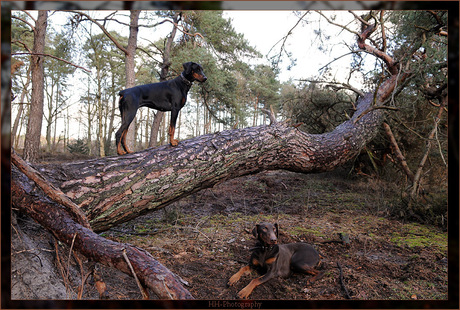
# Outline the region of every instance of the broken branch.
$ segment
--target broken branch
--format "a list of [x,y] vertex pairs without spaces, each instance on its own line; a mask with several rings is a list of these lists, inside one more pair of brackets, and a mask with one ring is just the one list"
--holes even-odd
[[414,175],[408,166],[406,160],[401,151],[393,134],[391,128],[387,123],[383,123],[384,128],[386,133],[390,140],[391,145],[393,146],[393,150],[398,160],[402,167],[402,168],[411,181],[414,181]]
[[67,208],[80,224],[89,229],[92,229],[86,216],[81,209],[66,196],[61,190],[57,188],[46,180],[41,174],[30,166],[19,156],[17,154],[13,148],[11,151],[11,159],[13,164],[19,169],[29,178],[35,182],[48,196],[59,204]]
[[12,56],[19,55],[26,55],[39,56],[43,56],[52,58],[57,60],[62,61],[75,67],[83,70],[89,73],[91,73],[91,70],[85,68],[72,63],[68,61],[63,59],[49,54],[43,53],[24,52],[19,52],[21,53],[15,53],[11,54]]
[[345,293],[345,297],[348,299],[351,299],[351,295],[350,297],[348,290],[345,285],[344,283],[342,269],[341,265],[338,261],[337,263],[337,267],[339,268],[339,281],[341,285],[341,286]]

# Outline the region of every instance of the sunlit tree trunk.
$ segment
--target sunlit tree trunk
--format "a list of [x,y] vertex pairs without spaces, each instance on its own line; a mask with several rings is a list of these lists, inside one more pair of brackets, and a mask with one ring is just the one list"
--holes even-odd
[[[31,58],[31,78],[32,82],[31,105],[24,147],[24,158],[31,163],[37,161],[39,153],[43,113],[44,91],[44,67],[43,69],[44,56],[32,55]],[[38,11],[38,17],[35,24],[34,33],[34,38],[33,53],[44,53],[45,40],[47,24],[47,11]]]

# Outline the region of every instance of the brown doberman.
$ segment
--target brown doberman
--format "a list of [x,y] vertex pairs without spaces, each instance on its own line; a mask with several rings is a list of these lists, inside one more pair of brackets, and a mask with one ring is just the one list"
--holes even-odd
[[320,260],[318,252],[309,244],[300,242],[278,245],[278,225],[269,223],[260,223],[251,231],[257,240],[256,247],[252,249],[252,253],[249,264],[241,269],[229,279],[228,284],[230,286],[234,285],[242,276],[249,273],[253,270],[257,270],[262,276],[252,280],[249,284],[238,293],[238,297],[247,299],[254,289],[256,287],[275,277],[287,278],[294,272],[314,275],[308,282],[312,282],[323,276],[324,272],[321,272],[315,269]]

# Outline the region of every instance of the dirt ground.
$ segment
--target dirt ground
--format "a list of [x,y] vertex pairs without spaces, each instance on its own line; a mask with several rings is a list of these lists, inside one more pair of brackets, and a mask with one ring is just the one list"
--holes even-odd
[[[353,178],[339,172],[310,175],[281,171],[271,171],[228,181],[185,198],[162,210],[151,213],[102,233],[105,237],[122,242],[127,242],[146,249],[164,265],[189,283],[187,288],[196,299],[228,300],[237,299],[237,292],[247,285],[257,274],[245,276],[233,287],[227,287],[228,278],[246,264],[255,241],[250,232],[256,223],[264,221],[277,222],[280,227],[280,243],[304,241],[315,246],[323,259],[318,269],[326,271],[323,278],[311,284],[307,284],[309,276],[295,274],[287,279],[273,279],[253,291],[251,299],[328,300],[346,300],[345,288],[352,300],[447,300],[447,233],[435,227],[397,220],[390,216],[399,198],[399,190],[395,185],[365,177]],[[83,279],[85,283],[81,299],[100,299],[93,277],[88,275],[89,265],[82,256],[69,255],[69,247],[57,242],[38,225],[26,217],[20,215],[13,217],[12,234],[12,299],[76,299]],[[112,268],[97,264],[96,267],[107,287],[107,294],[101,298],[121,300],[142,298],[134,279]],[[349,237],[349,244],[342,243],[339,234]],[[338,263],[342,270],[342,285]]]

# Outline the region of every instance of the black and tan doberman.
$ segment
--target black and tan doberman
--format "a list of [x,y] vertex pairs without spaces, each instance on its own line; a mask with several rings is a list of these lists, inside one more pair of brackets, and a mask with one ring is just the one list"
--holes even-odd
[[205,82],[208,78],[204,75],[202,65],[192,62],[188,62],[183,64],[184,71],[177,77],[168,81],[137,86],[120,91],[119,109],[121,114],[122,122],[121,126],[115,135],[116,139],[117,153],[120,155],[131,153],[126,144],[126,135],[130,124],[133,120],[139,107],[147,107],[162,111],[171,111],[171,117],[169,130],[170,142],[171,146],[178,146],[178,141],[174,137],[176,122],[180,110],[185,104],[187,99],[187,95],[194,81]]
[[249,273],[254,269],[263,275],[254,279],[237,294],[241,298],[247,298],[257,286],[262,284],[275,277],[287,278],[294,272],[314,275],[308,282],[313,282],[322,276],[324,272],[321,272],[315,269],[320,260],[318,252],[310,245],[303,242],[278,245],[278,225],[269,223],[260,223],[254,228],[252,233],[256,237],[257,241],[256,247],[252,249],[252,253],[249,264],[241,269],[229,279],[228,284],[230,286],[234,285],[242,276]]

